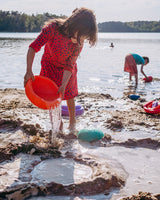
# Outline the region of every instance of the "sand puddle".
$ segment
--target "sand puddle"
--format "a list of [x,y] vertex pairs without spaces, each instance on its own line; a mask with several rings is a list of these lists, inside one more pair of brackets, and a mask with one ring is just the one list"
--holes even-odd
[[32,176],[32,182],[36,181],[43,182],[43,181],[48,182],[54,182],[65,185],[76,184],[78,184],[87,181],[91,179],[92,171],[92,170],[90,167],[83,164],[78,163],[71,159],[66,159],[61,158],[57,159],[51,159],[45,160],[35,167],[31,174]]
[[111,168],[109,163],[104,159],[90,156],[86,154],[70,158],[66,158],[52,159],[42,160],[40,157],[32,155],[20,154],[11,161],[6,161],[2,163],[0,172],[2,181],[0,187],[0,196],[4,198],[13,199],[24,199],[29,197],[38,196],[54,195],[73,196],[90,195],[102,193],[107,191],[108,195],[113,189],[120,188],[125,182],[125,173],[122,169],[121,171],[116,168]]

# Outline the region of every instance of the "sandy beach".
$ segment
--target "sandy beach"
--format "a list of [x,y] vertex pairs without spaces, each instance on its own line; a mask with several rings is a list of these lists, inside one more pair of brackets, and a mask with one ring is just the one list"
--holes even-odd
[[91,129],[96,128],[102,130],[105,136],[100,141],[86,142],[78,140],[76,136],[68,131],[68,119],[63,119],[64,127],[63,131],[57,135],[56,144],[51,144],[50,131],[51,127],[50,123],[48,110],[43,110],[36,107],[28,100],[23,90],[15,89],[1,89],[0,92],[0,189],[0,199],[11,199],[15,200],[30,199],[58,199],[68,200],[73,199],[77,200],[82,199],[106,199],[115,200],[119,199],[128,200],[156,200],[160,199],[160,149],[160,115],[150,115],[144,112],[143,106],[147,101],[143,95],[136,101],[129,99],[127,94],[120,98],[114,98],[108,94],[88,93],[80,93],[76,100],[76,104],[81,104],[84,108],[84,114],[77,118],[77,131],[86,128]]

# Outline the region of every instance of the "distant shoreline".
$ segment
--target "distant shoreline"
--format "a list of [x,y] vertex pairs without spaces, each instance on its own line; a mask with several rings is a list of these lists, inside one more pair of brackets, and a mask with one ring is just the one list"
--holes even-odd
[[[30,15],[16,11],[4,11],[0,10],[0,17],[1,21],[0,26],[0,32],[40,32],[41,28],[43,25],[45,21],[47,21],[52,18],[65,18],[68,16],[62,15],[58,16],[54,14],[47,13],[39,14],[34,15],[34,14]],[[134,32],[160,32],[160,20],[158,21],[133,21],[129,22],[111,21],[99,23],[97,24],[98,26],[99,32],[117,32],[115,33],[124,32]]]

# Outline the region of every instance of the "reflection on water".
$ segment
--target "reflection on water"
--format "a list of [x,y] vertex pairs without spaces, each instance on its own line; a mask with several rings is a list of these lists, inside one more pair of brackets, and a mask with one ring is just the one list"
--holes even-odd
[[26,39],[24,40],[28,39],[32,39],[36,38],[36,37],[38,33],[13,33],[15,32],[6,33],[0,32],[0,39]]
[[[89,92],[108,93],[117,98],[129,94],[139,94],[146,97],[149,101],[160,96],[160,65],[159,61],[160,43],[160,33],[99,33],[99,38],[96,47],[90,48],[88,44],[85,44],[80,56],[77,61],[78,65],[78,79],[79,91]],[[23,79],[26,67],[26,56],[29,45],[38,34],[39,33],[0,33],[0,61],[1,59],[0,68],[0,88],[23,88]],[[155,77],[152,83],[144,83],[141,73],[139,73],[139,84],[137,88],[134,87],[134,82],[130,83],[128,80],[128,74],[123,72],[124,59],[127,53],[137,53],[143,56],[148,56],[150,59],[150,63],[143,68],[146,74]],[[40,68],[40,62],[43,50],[37,53],[33,66],[33,70],[35,74],[39,74]],[[114,48],[109,47],[111,42],[113,42]],[[139,65],[137,70],[140,70]]]

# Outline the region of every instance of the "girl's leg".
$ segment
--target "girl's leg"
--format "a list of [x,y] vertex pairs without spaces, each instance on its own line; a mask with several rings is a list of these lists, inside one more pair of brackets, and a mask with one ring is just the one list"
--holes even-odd
[[135,74],[135,80],[137,86],[138,84],[138,74]]
[[131,82],[132,78],[132,77],[130,73],[129,74],[129,79]]
[[70,120],[69,125],[69,129],[72,129],[70,130],[75,129],[76,124],[75,109],[75,103],[74,98],[67,100],[67,104],[69,113]]
[[63,131],[63,121],[61,119],[59,130],[62,131]]

